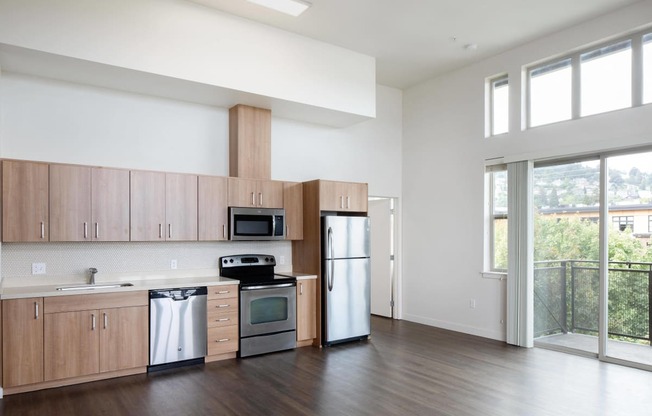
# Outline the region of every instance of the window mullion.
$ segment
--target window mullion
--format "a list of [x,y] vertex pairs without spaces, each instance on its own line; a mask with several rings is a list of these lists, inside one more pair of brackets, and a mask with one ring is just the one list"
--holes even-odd
[[579,119],[581,116],[581,72],[580,57],[580,53],[577,53],[571,56],[572,78],[572,91],[571,95],[572,105],[572,119]]
[[643,48],[642,35],[638,34],[632,38],[632,107],[641,106],[643,103]]

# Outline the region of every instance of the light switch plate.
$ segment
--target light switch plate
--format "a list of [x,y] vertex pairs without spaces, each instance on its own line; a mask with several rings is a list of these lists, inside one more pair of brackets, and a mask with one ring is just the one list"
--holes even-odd
[[171,260],[170,264],[170,268],[173,269],[177,269],[177,261],[178,260],[175,259]]

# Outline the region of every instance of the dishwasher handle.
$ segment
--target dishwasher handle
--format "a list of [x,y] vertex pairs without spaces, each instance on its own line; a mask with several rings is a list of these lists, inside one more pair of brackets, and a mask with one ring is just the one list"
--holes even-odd
[[207,288],[205,287],[174,288],[170,289],[165,289],[149,290],[149,299],[169,299],[172,301],[184,301],[193,296],[207,295]]

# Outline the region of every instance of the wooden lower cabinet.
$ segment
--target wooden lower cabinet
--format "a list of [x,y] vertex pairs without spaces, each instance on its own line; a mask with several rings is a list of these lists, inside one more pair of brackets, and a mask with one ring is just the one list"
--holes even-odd
[[98,311],[78,311],[72,312],[46,314],[44,318],[44,380],[48,381],[99,373],[99,329],[97,325]]
[[149,306],[135,306],[129,307],[106,309],[100,311],[100,351],[99,355],[100,365],[99,372],[105,372],[146,366],[148,362]]
[[25,299],[2,300],[2,326],[3,386],[5,390],[11,387],[43,382],[43,332],[44,324],[42,312],[43,298],[25,298]]
[[225,354],[234,355],[238,351],[239,345],[239,293],[237,285],[228,285],[224,286],[214,286],[208,288],[207,305],[207,362],[222,356],[226,358]]
[[6,394],[35,390],[123,375],[144,372],[148,362],[149,311],[147,291],[134,292],[60,296],[7,300],[2,301],[3,335],[2,340],[4,364],[3,369],[3,387]]
[[[304,279],[297,281],[297,342],[310,341],[305,345],[310,345],[316,336],[316,279]],[[299,344],[298,346],[303,346]]]

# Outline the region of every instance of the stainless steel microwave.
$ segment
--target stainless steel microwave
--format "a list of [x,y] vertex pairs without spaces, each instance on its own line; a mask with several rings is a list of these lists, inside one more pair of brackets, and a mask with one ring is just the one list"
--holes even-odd
[[229,240],[285,240],[285,209],[229,207]]

